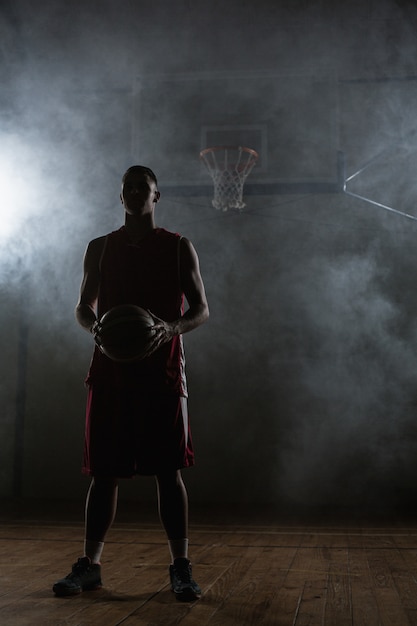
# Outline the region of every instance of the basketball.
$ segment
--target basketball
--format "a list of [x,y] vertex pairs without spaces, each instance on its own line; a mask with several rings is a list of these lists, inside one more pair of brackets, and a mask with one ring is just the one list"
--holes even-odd
[[151,315],[144,309],[135,305],[120,305],[111,309],[102,316],[99,322],[99,345],[100,349],[106,356],[115,361],[122,362],[128,362],[142,359],[150,345],[153,334],[152,328],[154,325],[154,321]]

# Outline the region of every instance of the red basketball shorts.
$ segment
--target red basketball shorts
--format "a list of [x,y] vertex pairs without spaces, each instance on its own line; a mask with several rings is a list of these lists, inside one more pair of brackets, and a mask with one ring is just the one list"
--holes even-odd
[[136,474],[154,475],[164,471],[184,468],[194,465],[194,455],[190,427],[188,419],[186,398],[171,394],[152,394],[134,389],[115,389],[109,386],[93,385],[88,388],[83,473],[90,475],[100,475],[116,477],[131,477]]

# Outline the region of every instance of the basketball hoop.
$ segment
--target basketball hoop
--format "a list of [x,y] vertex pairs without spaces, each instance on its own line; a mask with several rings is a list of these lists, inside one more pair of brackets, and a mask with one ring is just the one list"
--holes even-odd
[[255,150],[246,147],[234,146],[218,146],[201,150],[200,157],[207,169],[214,183],[214,196],[211,204],[217,209],[225,211],[229,209],[235,209],[242,210],[245,206],[243,199],[243,189],[244,183],[247,177],[256,163],[259,155]]

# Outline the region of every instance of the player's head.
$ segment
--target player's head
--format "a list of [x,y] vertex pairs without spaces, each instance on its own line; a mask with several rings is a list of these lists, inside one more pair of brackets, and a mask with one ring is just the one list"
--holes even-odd
[[141,173],[147,176],[152,179],[155,183],[155,185],[158,185],[157,177],[151,169],[145,166],[139,165],[135,165],[130,167],[129,167],[124,174],[122,178],[122,184],[124,184],[126,180],[126,179],[129,175],[134,173],[141,174]]
[[160,194],[157,188],[157,178],[151,169],[144,166],[136,165],[129,168],[124,174],[122,178],[122,185],[120,197],[122,203],[127,213],[138,216],[153,212],[155,204],[160,199]]

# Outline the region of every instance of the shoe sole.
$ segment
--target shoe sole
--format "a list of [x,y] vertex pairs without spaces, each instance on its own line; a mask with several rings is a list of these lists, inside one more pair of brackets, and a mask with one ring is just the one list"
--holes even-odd
[[200,599],[202,593],[198,594],[191,589],[184,589],[181,593],[176,593],[173,589],[172,591],[175,595],[177,601],[184,602],[191,602]]
[[62,597],[73,596],[78,595],[85,591],[93,591],[101,589],[104,586],[101,584],[95,584],[97,585],[82,587],[84,588],[66,589],[62,589],[53,587],[53,591],[56,596]]

